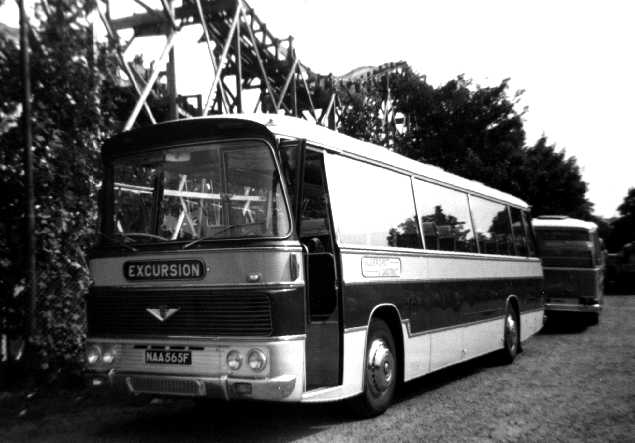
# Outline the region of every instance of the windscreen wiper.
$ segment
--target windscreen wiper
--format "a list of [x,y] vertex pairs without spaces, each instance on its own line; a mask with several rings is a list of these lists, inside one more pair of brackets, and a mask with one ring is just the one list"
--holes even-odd
[[196,239],[186,244],[182,247],[182,249],[186,249],[200,242],[201,242],[218,238],[217,237],[217,235],[243,225],[229,225],[219,230],[210,235]]
[[119,246],[126,248],[131,251],[136,252],[139,250],[130,245],[126,243],[125,244],[125,239],[131,239],[131,237],[130,237],[125,234],[121,234],[120,233],[119,238],[102,233],[104,232],[99,232],[100,235],[104,238],[114,243]]

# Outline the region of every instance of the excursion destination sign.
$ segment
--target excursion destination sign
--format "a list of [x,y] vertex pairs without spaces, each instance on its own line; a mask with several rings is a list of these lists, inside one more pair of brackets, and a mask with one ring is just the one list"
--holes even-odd
[[123,266],[124,277],[129,280],[135,281],[144,280],[175,280],[202,279],[206,273],[206,265],[200,260],[195,260],[190,259],[186,260],[160,260],[138,261],[126,261]]

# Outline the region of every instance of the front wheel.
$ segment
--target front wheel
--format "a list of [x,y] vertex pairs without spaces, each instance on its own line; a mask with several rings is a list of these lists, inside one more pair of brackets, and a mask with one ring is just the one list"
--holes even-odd
[[501,355],[503,362],[509,364],[513,362],[519,351],[520,345],[520,326],[518,313],[513,306],[509,305],[506,310],[504,321],[504,346]]
[[396,356],[394,339],[388,326],[382,319],[374,319],[371,323],[368,334],[364,365],[364,385],[362,394],[352,400],[351,405],[355,414],[362,417],[372,417],[383,413],[390,405],[395,393],[398,375],[398,361]]

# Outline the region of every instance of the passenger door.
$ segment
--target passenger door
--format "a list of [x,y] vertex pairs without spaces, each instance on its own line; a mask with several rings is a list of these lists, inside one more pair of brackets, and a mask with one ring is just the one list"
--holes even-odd
[[325,175],[323,154],[316,150],[306,149],[304,140],[280,142],[280,152],[295,214],[296,230],[304,250],[304,263],[306,286],[307,339],[306,344],[306,389],[341,385],[341,340],[342,334],[340,316],[338,264],[336,254],[328,192]]
[[328,386],[340,385],[340,347],[341,339],[339,315],[337,267],[328,193],[326,185],[322,152],[306,150],[305,153],[299,212],[299,236],[306,252],[308,307],[308,332],[306,348],[307,364],[307,389]]

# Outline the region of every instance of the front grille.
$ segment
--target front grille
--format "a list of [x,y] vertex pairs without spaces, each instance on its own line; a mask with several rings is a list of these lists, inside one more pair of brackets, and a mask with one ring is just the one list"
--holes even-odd
[[544,269],[544,280],[545,292],[548,297],[557,298],[572,298],[577,299],[580,297],[595,297],[598,284],[597,279],[599,274],[593,270],[583,271],[573,271],[557,269]]
[[[92,291],[87,300],[88,334],[92,336],[268,336],[272,335],[271,304],[268,294],[243,291],[182,291],[168,290],[164,291],[148,290],[109,291],[101,289]],[[159,308],[179,309],[162,322],[146,310]]]
[[188,396],[204,395],[203,389],[201,384],[193,380],[174,379],[166,378],[150,377],[134,376],[129,379],[130,386],[134,392],[145,393],[151,393],[173,395],[190,395]]

